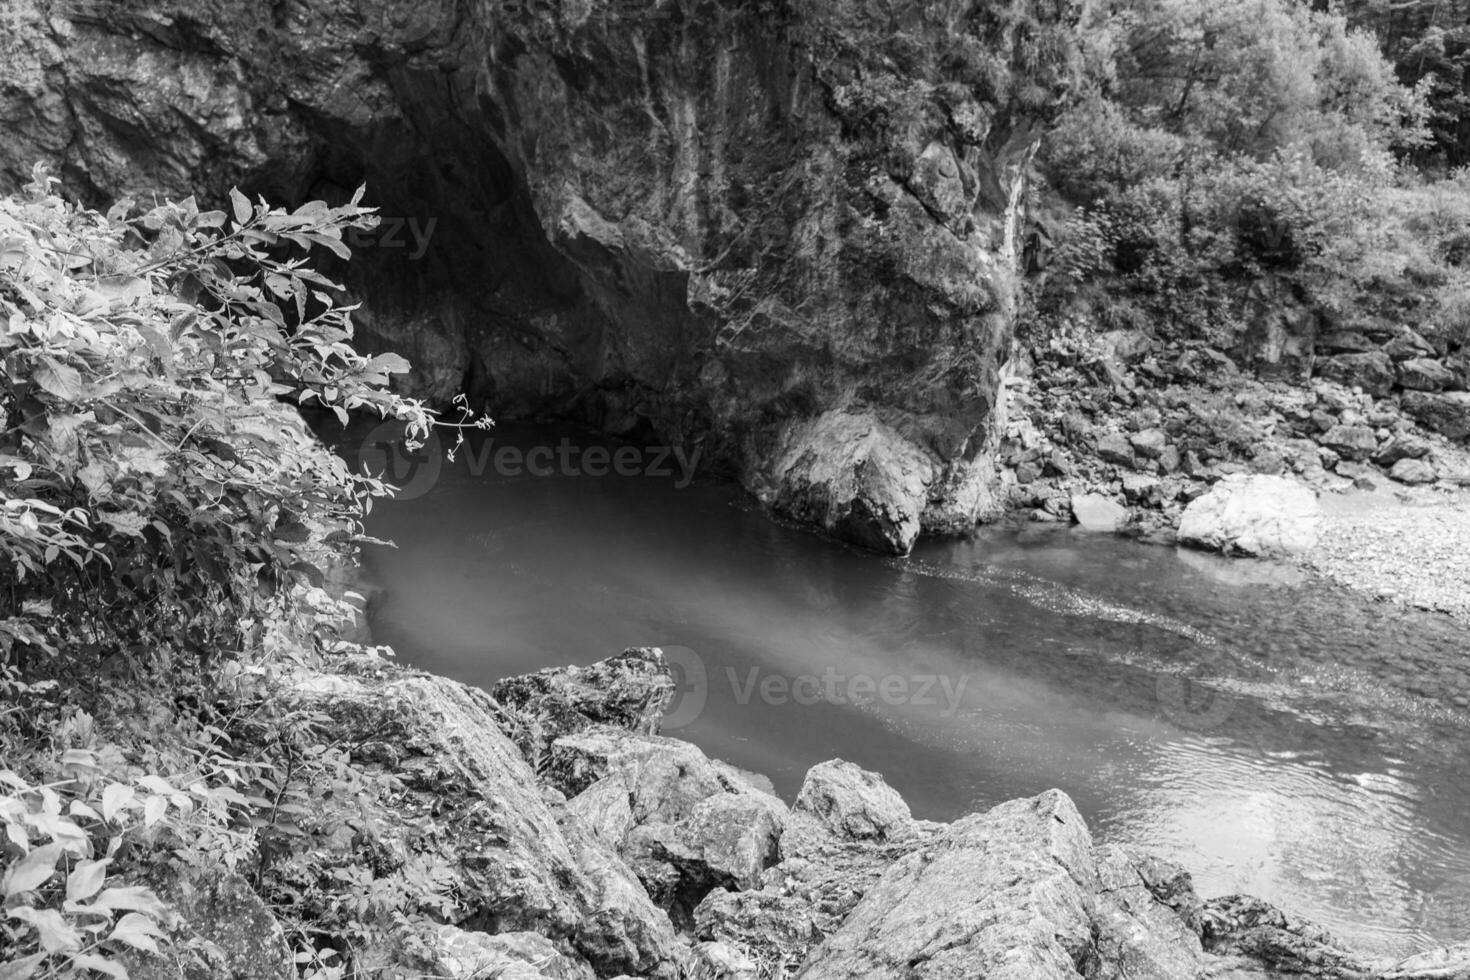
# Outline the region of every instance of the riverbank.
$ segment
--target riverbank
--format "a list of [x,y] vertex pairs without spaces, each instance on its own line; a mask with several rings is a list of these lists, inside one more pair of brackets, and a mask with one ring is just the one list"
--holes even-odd
[[[342,749],[338,778],[372,791],[326,799],[291,850],[301,880],[335,881],[344,901],[374,881],[405,885],[392,904],[363,903],[358,926],[373,940],[345,951],[368,975],[507,978],[698,977],[713,980],[984,977],[1011,980],[1265,980],[1279,975],[1423,980],[1470,975],[1470,946],[1431,952],[1393,963],[1362,958],[1321,929],[1250,897],[1199,899],[1184,868],[1093,839],[1069,798],[1057,789],[943,824],[917,820],[881,776],[837,760],[814,766],[791,802],[772,796],[768,782],[707,757],[694,745],[657,734],[676,685],[660,651],[640,648],[584,668],[558,668],[500,682],[489,693],[412,670],[357,648],[334,657],[328,669],[298,667],[252,681],[257,695],[281,699],[315,718],[322,742]],[[285,979],[287,946],[280,929],[260,928],[247,937],[197,910],[182,929],[240,959],[234,975]]]
[[[1315,545],[1296,556],[1298,563],[1374,600],[1470,619],[1470,454],[1464,444],[1461,390],[1424,392],[1419,370],[1435,352],[1407,327],[1381,337],[1356,339],[1371,349],[1378,375],[1348,372],[1357,355],[1328,357],[1319,378],[1263,380],[1240,369],[1226,354],[1202,344],[1161,343],[1137,330],[1055,337],[1020,356],[1007,385],[1008,421],[1000,457],[1003,494],[1012,513],[1037,522],[1069,522],[1173,544],[1185,509],[1222,479],[1236,475],[1282,476],[1315,491],[1322,511]],[[1446,368],[1434,372],[1442,387],[1464,388],[1470,378]]]
[[1470,495],[1463,491],[1384,489],[1322,495],[1323,524],[1319,544],[1303,560],[1308,567],[1371,598],[1407,607],[1444,613],[1470,623]]

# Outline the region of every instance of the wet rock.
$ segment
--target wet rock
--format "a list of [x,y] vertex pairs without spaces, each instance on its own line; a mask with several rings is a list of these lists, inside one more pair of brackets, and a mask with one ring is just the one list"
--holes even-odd
[[1455,373],[1438,361],[1427,358],[1415,358],[1397,364],[1399,385],[1404,388],[1432,392],[1454,387],[1456,380]]
[[1396,381],[1396,376],[1391,358],[1380,350],[1358,354],[1345,354],[1327,358],[1316,363],[1315,368],[1317,376],[1351,387],[1356,386],[1375,396],[1384,396],[1390,393]]
[[1116,532],[1124,526],[1128,519],[1128,509],[1112,499],[1100,494],[1085,494],[1072,497],[1070,502],[1072,514],[1078,525],[1084,530],[1108,533]]
[[655,734],[665,711],[677,688],[661,650],[654,648],[630,648],[621,654],[584,666],[557,667],[504,679],[492,685],[489,692],[502,709],[502,722],[529,759],[543,759],[556,738],[597,725],[610,725],[634,732]]
[[1398,482],[1412,485],[1432,483],[1438,478],[1434,466],[1422,459],[1404,458],[1393,464],[1389,472],[1390,478]]
[[791,427],[766,479],[762,498],[777,512],[802,522],[815,524],[836,537],[879,552],[907,554],[921,530],[921,519],[937,469],[930,455],[870,415],[831,412],[812,422]]
[[1205,901],[1202,912],[1202,939],[1204,949],[1216,957],[1243,957],[1251,968],[1265,967],[1270,977],[1280,973],[1295,976],[1345,978],[1369,976],[1369,963],[1342,948],[1330,933],[1312,923],[1289,916],[1274,906],[1249,896],[1234,895]]
[[1454,440],[1462,441],[1470,439],[1470,392],[1405,392],[1402,402],[1405,412],[1421,424]]
[[812,767],[808,772],[794,804],[795,810],[811,815],[840,838],[851,840],[888,840],[909,835],[913,830],[913,820],[906,801],[878,775],[843,760],[834,760]]
[[[393,669],[376,662],[374,668],[353,674],[299,674],[281,696],[330,719],[322,736],[349,746],[384,741],[398,747],[392,760],[352,758],[367,778],[392,777],[393,793],[353,803],[367,808],[381,840],[395,842],[392,848],[371,856],[377,875],[400,869],[411,855],[431,855],[447,870],[466,921],[494,922],[498,931],[531,931],[574,951],[605,975],[627,972],[660,977],[674,977],[687,954],[665,913],[656,907],[626,864],[609,848],[549,805],[525,756],[500,729],[502,710],[488,694],[447,680]],[[316,855],[326,870],[370,859],[352,842],[342,841],[339,850],[328,848]]]
[[1290,478],[1258,475],[1235,475],[1223,478],[1206,494],[1190,503],[1182,515],[1178,535],[1181,544],[1248,556],[1271,557],[1303,553],[1316,544],[1321,522],[1321,510],[1313,492]]
[[1376,451],[1378,442],[1373,430],[1363,426],[1349,425],[1336,425],[1320,437],[1321,444],[1332,449],[1344,458],[1359,460],[1366,459]]

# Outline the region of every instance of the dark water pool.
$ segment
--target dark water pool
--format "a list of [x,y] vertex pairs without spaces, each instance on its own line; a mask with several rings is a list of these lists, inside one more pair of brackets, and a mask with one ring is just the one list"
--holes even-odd
[[[769,775],[789,799],[810,764],[839,756],[883,773],[922,817],[944,819],[1054,786],[1072,794],[1099,839],[1134,844],[1187,865],[1203,895],[1248,891],[1320,921],[1366,952],[1402,953],[1470,935],[1470,631],[1437,616],[1399,611],[1278,570],[1059,529],[992,532],[968,540],[924,543],[906,560],[878,558],[772,522],[729,485],[670,476],[587,476],[581,450],[598,442],[559,431],[501,426],[433,477],[422,468],[399,471],[417,496],[377,507],[369,530],[398,544],[366,555],[370,579],[381,591],[370,612],[375,638],[410,663],[476,684],[545,666],[595,660],[631,645],[662,645],[681,668],[685,689],[670,718],[679,733],[715,756]],[[548,449],[532,459],[539,476],[488,455],[505,446]],[[624,472],[652,465],[654,454],[624,456]]]

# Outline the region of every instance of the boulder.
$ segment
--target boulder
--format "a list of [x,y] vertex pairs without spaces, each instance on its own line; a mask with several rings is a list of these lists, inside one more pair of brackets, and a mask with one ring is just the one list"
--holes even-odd
[[1376,350],[1378,346],[1362,332],[1351,330],[1337,330],[1319,335],[1315,342],[1318,351],[1329,354],[1344,353],[1361,353]]
[[1418,333],[1408,328],[1401,328],[1383,347],[1383,352],[1395,361],[1404,361],[1432,355],[1436,352],[1433,345]]
[[1320,437],[1319,442],[1337,452],[1341,457],[1356,460],[1366,459],[1377,450],[1378,442],[1373,430],[1365,426],[1340,424],[1334,426]]
[[634,732],[656,734],[665,709],[676,692],[674,679],[661,651],[656,648],[631,648],[618,655],[586,666],[557,667],[504,679],[492,685],[489,692],[501,709],[501,722],[529,759],[542,759],[556,738],[597,725],[610,725]]
[[125,960],[130,976],[138,980],[295,980],[297,974],[292,952],[281,924],[244,877],[221,866],[194,868],[161,866],[151,878],[154,892],[169,905],[175,919],[170,930],[173,940],[154,956],[129,952]]
[[940,472],[931,455],[871,415],[833,411],[813,421],[790,426],[762,483],[761,498],[775,511],[792,519],[817,525],[834,536],[869,549],[890,554],[907,554],[920,533],[931,486]]
[[489,976],[501,980],[595,980],[595,973],[585,961],[566,953],[544,937],[532,932],[510,932],[495,934],[467,931],[448,924],[437,927],[427,944],[428,955],[420,968],[438,980],[480,980]]
[[1150,475],[1138,473],[1124,473],[1121,482],[1122,490],[1125,498],[1130,504],[1154,506],[1161,502],[1162,492],[1162,484],[1158,478]]
[[455,893],[465,921],[494,922],[497,931],[532,931],[581,956],[604,976],[625,973],[670,978],[678,974],[688,955],[667,918],[614,850],[552,807],[521,751],[499,728],[503,710],[487,693],[441,678],[417,674],[370,660],[361,670],[331,674],[299,673],[280,694],[291,704],[323,716],[323,738],[353,748],[351,762],[366,783],[390,782],[392,794],[342,801],[353,808],[351,820],[368,820],[378,827],[376,847],[348,838],[312,850],[322,875],[361,862],[379,877],[407,868],[408,861],[429,859],[447,871],[446,889]]
[[553,771],[603,772],[567,803],[568,812],[628,862],[655,901],[681,923],[689,922],[695,906],[714,888],[750,889],[758,886],[763,871],[780,860],[780,843],[788,810],[780,800],[750,784],[731,767],[709,759],[693,744],[602,728],[559,739],[553,750]]
[[1258,557],[1275,557],[1305,553],[1317,543],[1322,515],[1315,493],[1288,477],[1257,475],[1232,475],[1222,479],[1206,494],[1191,502],[1182,514],[1178,535],[1179,543],[1206,549]]
[[1389,472],[1390,478],[1398,482],[1412,485],[1433,483],[1438,478],[1434,466],[1422,459],[1405,458],[1395,462]]
[[1453,440],[1464,441],[1470,438],[1470,392],[1455,391],[1435,393],[1421,392],[1405,392],[1402,403],[1405,412],[1425,427],[1438,432]]
[[1127,522],[1129,514],[1126,507],[1112,499],[1100,494],[1093,493],[1073,496],[1070,501],[1072,514],[1077,523],[1083,530],[1109,533],[1119,531]]
[[1397,364],[1398,381],[1400,386],[1407,389],[1432,392],[1455,387],[1457,379],[1456,374],[1440,362],[1429,358],[1414,358]]
[[1150,428],[1131,435],[1128,440],[1133,450],[1138,456],[1148,459],[1158,459],[1163,454],[1168,442],[1166,433],[1160,428]]
[[942,980],[983,977],[989,980],[1075,980],[1095,950],[1100,928],[1117,938],[1145,928],[1119,903],[1111,907],[1105,922],[1094,918],[1099,872],[1088,830],[1070,800],[1061,792],[1051,791],[1029,800],[1016,800],[958,821],[938,833],[927,845],[896,862],[867,892],[839,929],[812,952],[798,976],[803,980]]
[[1391,358],[1380,350],[1357,354],[1343,354],[1317,361],[1314,372],[1320,377],[1350,387],[1356,386],[1371,394],[1381,397],[1389,394],[1395,384],[1396,376]]
[[1115,433],[1108,433],[1098,436],[1096,443],[1096,453],[1104,461],[1126,466],[1132,466],[1134,459],[1133,447],[1130,442],[1125,436]]
[[843,760],[832,760],[813,767],[807,773],[794,805],[796,811],[811,815],[840,838],[851,840],[889,840],[910,835],[915,827],[907,802],[878,775]]
[[1431,446],[1426,440],[1411,433],[1405,433],[1392,437],[1373,457],[1373,461],[1381,466],[1390,467],[1402,459],[1421,459],[1430,452]]

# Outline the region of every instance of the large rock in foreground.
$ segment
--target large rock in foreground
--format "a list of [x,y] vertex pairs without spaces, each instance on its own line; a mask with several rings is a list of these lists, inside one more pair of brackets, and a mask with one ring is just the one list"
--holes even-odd
[[1182,544],[1233,554],[1257,557],[1280,557],[1305,553],[1315,545],[1319,537],[1322,512],[1313,491],[1285,477],[1237,474],[1223,478],[1208,493],[1192,502],[1182,514],[1177,540]]
[[322,714],[335,742],[355,746],[352,761],[369,780],[391,775],[398,793],[359,800],[380,841],[373,854],[364,854],[360,843],[342,839],[317,857],[329,867],[368,861],[379,877],[404,869],[427,855],[451,876],[463,923],[483,924],[494,932],[525,931],[537,933],[607,976],[623,972],[670,979],[679,973],[685,953],[666,914],[654,905],[642,885],[614,852],[545,797],[533,769],[499,726],[498,707],[486,693],[442,678],[405,672],[369,661],[351,674],[299,676],[283,694],[295,704]]

